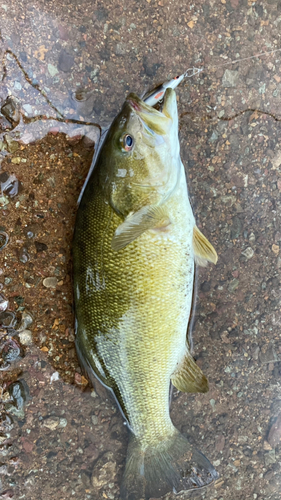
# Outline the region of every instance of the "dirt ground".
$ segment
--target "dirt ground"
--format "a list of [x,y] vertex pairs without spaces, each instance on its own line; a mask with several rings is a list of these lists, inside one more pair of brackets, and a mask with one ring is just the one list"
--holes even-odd
[[[281,337],[280,249],[281,167],[281,31],[281,1],[218,0],[190,2],[145,0],[107,3],[87,0],[58,2],[51,0],[28,2],[11,0],[0,5],[1,50],[0,85],[0,319],[0,499],[85,500],[118,499],[128,439],[127,429],[110,395],[101,387],[92,388],[82,374],[75,354],[71,259],[71,246],[78,197],[103,127],[113,119],[130,90],[139,94],[193,67],[204,70],[183,82],[177,90],[180,121],[181,154],[186,170],[190,195],[198,226],[216,249],[219,257],[217,265],[198,270],[197,303],[193,336],[195,359],[209,379],[209,393],[190,395],[174,392],[171,410],[173,422],[213,463],[220,475],[215,484],[203,490],[176,496],[201,500],[278,500],[281,492]],[[168,494],[166,500],[176,499],[175,495]]]

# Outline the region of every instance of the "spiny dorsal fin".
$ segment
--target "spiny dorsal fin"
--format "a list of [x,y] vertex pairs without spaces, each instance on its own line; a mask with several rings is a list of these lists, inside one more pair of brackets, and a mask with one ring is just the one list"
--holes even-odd
[[182,392],[186,392],[193,393],[200,392],[204,393],[209,390],[208,383],[207,379],[201,370],[196,364],[194,359],[190,354],[187,348],[186,349],[185,354],[182,360],[171,377],[172,384],[179,390]]
[[170,220],[165,208],[157,206],[147,206],[128,216],[125,220],[116,230],[111,245],[114,251],[119,251],[136,239],[142,234],[149,229],[160,228],[164,228],[170,224]]
[[196,263],[201,266],[205,267],[209,261],[210,262],[216,264],[218,259],[217,254],[215,250],[211,244],[207,239],[200,231],[195,225],[193,231],[193,247],[195,259]]

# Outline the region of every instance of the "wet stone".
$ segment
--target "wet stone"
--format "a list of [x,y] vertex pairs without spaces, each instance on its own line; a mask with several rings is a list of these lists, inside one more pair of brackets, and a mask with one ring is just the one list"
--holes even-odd
[[14,490],[10,489],[8,489],[4,491],[3,492],[1,496],[3,500],[8,500],[14,498]]
[[204,281],[200,287],[201,291],[205,292],[209,292],[211,288],[211,286],[209,282],[205,281],[205,283]]
[[22,357],[23,353],[21,346],[13,339],[11,338],[3,342],[2,341],[0,354],[3,361],[3,365],[1,367],[2,370],[11,363]]
[[114,482],[116,474],[116,462],[114,459],[114,454],[111,452],[107,452],[98,460],[93,470],[91,479],[91,483],[94,488],[99,490],[107,486],[109,482]]
[[280,445],[281,439],[281,413],[279,413],[278,417],[272,425],[269,431],[267,440],[271,447],[274,448],[278,445]]
[[18,142],[13,139],[14,138],[7,134],[6,133],[5,137],[4,137],[7,144],[7,148],[10,153],[13,153],[18,150],[19,146]]
[[266,452],[264,456],[264,460],[265,466],[272,465],[270,464],[276,463],[275,450],[271,450],[271,451]]
[[9,200],[8,197],[4,196],[6,195],[1,195],[3,196],[0,196],[0,206],[4,207],[9,204]]
[[223,435],[219,435],[216,437],[215,444],[216,451],[220,452],[224,449],[225,443],[225,437]]
[[[27,327],[31,325],[33,321],[32,315],[27,311],[25,311],[27,310],[23,311],[20,325],[18,329],[19,332],[27,329]],[[19,301],[21,298],[22,297],[19,297]]]
[[[3,115],[0,114],[0,132],[8,132],[8,131],[13,129],[13,126],[10,121],[6,119]],[[6,149],[5,143],[2,141],[0,141],[0,151],[2,151]]]
[[19,91],[22,90],[22,86],[20,82],[16,81],[14,83],[14,89]]
[[243,454],[247,457],[251,457],[253,453],[253,451],[250,447],[246,446],[243,449]]
[[242,224],[239,218],[238,217],[234,217],[232,223],[232,225],[230,229],[231,231],[231,236],[230,234],[231,239],[236,239],[240,235],[242,227]]
[[146,56],[144,56],[143,61],[143,66],[145,74],[149,77],[155,77],[156,74],[158,70],[162,65],[161,63],[152,63],[151,58]]
[[74,58],[64,50],[62,50],[59,55],[58,66],[59,69],[64,72],[70,72],[72,67],[74,63]]
[[268,345],[265,352],[261,351],[259,355],[259,360],[260,358],[261,363],[266,363],[275,362],[279,360],[278,356],[275,349],[274,345],[272,343]]
[[37,228],[34,226],[28,226],[24,228],[24,232],[26,236],[28,239],[32,239],[36,234],[37,232]]
[[93,18],[93,20],[97,19],[99,21],[105,21],[107,19],[108,15],[108,14],[107,10],[103,7],[100,8],[94,11]]
[[37,241],[35,241],[35,245],[37,253],[39,253],[47,250],[48,248],[48,246],[44,243]]
[[126,53],[126,46],[125,44],[121,42],[122,43],[117,43],[115,50],[115,54],[121,56],[121,55],[125,55]]
[[47,417],[43,422],[43,426],[46,427],[51,430],[55,430],[59,425],[60,424],[60,420],[59,417],[51,416],[52,417]]
[[239,284],[239,280],[237,279],[233,279],[235,280],[232,280],[228,287],[228,290],[231,292],[233,292],[238,288]]
[[226,70],[225,70],[222,81],[222,85],[225,87],[236,87],[237,84],[239,79],[239,75],[238,71],[233,71],[228,69]]
[[18,102],[13,98],[9,97],[2,106],[1,108],[1,112],[8,120],[17,124],[19,122],[20,118],[20,114]]
[[[3,172],[0,183],[2,193],[6,194],[11,198],[17,195],[19,190],[19,182],[15,175],[13,174],[9,175],[9,173],[7,176],[6,172]],[[2,179],[6,178],[5,179],[5,180]]]
[[32,106],[29,104],[25,104],[22,106],[24,110],[25,111],[27,112],[25,113],[32,114],[33,110],[32,111]]
[[277,256],[279,253],[280,248],[279,245],[273,244],[272,246],[272,250]]
[[22,247],[19,251],[18,257],[20,262],[24,263],[28,262],[30,258],[26,247]]
[[26,345],[31,345],[32,343],[32,332],[29,330],[23,330],[23,331],[19,333],[19,336],[21,344]]
[[29,392],[28,387],[25,381],[21,380],[23,381],[18,381],[10,385],[8,389],[11,397],[16,408],[20,410],[21,409],[22,409],[29,396]]
[[17,307],[21,307],[22,306],[24,302],[24,298],[21,296],[19,295],[15,297],[14,299],[15,303],[19,306]]
[[4,312],[8,308],[9,302],[1,293],[0,295],[0,312]]
[[272,448],[272,446],[268,443],[269,442],[265,440],[263,444],[263,449],[267,451],[271,450]]
[[58,73],[58,69],[53,65],[49,63],[48,66],[48,70],[49,74],[53,77]]
[[43,285],[47,288],[56,288],[56,287],[58,283],[58,279],[55,277],[48,277],[43,280]]
[[59,426],[57,427],[61,428],[65,428],[67,426],[67,422],[68,423],[66,418],[60,418],[59,422]]
[[9,432],[12,430],[14,426],[12,417],[6,413],[4,412],[3,411],[0,415],[0,433],[4,433]]
[[5,311],[0,313],[0,328],[14,328],[14,327],[16,324],[16,318],[14,313],[10,311]]
[[9,237],[7,233],[3,231],[0,231],[0,251],[6,246],[9,240]]
[[243,251],[242,254],[243,255],[245,256],[247,260],[251,259],[254,255],[254,250],[250,247],[249,247]]

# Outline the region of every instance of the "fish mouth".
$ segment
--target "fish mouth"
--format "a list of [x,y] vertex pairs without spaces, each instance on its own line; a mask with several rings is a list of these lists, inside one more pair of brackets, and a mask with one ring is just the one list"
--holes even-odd
[[159,135],[163,135],[167,134],[171,126],[171,118],[150,106],[140,99],[136,94],[130,93],[127,98],[126,101],[129,105],[132,111],[137,114],[143,124],[147,127],[154,133]]

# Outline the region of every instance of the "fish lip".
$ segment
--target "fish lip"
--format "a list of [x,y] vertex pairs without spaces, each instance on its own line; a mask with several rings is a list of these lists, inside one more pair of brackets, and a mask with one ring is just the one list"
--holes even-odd
[[148,105],[143,101],[136,95],[132,93],[130,93],[127,97],[126,101],[133,110],[138,113],[142,113],[153,114],[157,115],[162,114],[161,112],[153,108],[152,106]]
[[130,94],[126,100],[132,109],[137,112],[141,112],[142,110],[142,109],[138,102],[134,99],[133,98]]
[[166,135],[169,129],[171,121],[165,114],[157,110],[143,101],[142,101],[136,94],[132,93],[127,96],[126,103],[129,107],[132,113],[137,115],[144,127],[148,130],[150,134],[156,134],[160,136]]

